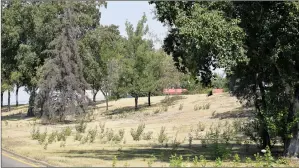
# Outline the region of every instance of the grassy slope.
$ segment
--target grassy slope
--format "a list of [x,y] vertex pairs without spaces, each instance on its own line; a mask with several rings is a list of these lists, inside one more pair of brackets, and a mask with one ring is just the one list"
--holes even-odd
[[[11,112],[2,113],[2,115],[8,122],[2,121],[2,144],[4,148],[11,150],[23,155],[39,160],[44,160],[53,165],[66,166],[112,166],[112,157],[117,156],[119,159],[116,166],[123,166],[126,162],[131,166],[147,166],[147,161],[152,153],[159,158],[162,153],[170,150],[160,147],[157,143],[157,135],[161,127],[165,126],[170,140],[174,140],[174,135],[178,132],[178,139],[182,140],[187,137],[191,127],[194,128],[199,121],[204,123],[207,127],[211,124],[228,120],[230,121],[237,117],[246,117],[248,114],[242,108],[235,98],[225,93],[208,97],[205,95],[186,95],[181,99],[176,101],[175,104],[169,106],[167,112],[154,113],[157,109],[161,109],[161,102],[166,96],[152,97],[152,107],[146,107],[147,98],[140,98],[138,103],[142,106],[139,111],[135,112],[133,108],[134,99],[128,98],[110,102],[109,112],[105,112],[105,104],[99,104],[95,115],[95,120],[89,123],[87,130],[92,128],[99,127],[99,122],[106,122],[106,128],[111,128],[115,130],[121,129],[125,129],[125,134],[124,138],[127,143],[113,144],[102,144],[97,138],[94,144],[80,144],[80,142],[74,140],[75,131],[74,124],[62,125],[40,126],[41,133],[47,128],[48,134],[53,130],[59,130],[63,127],[70,126],[73,128],[72,136],[67,138],[65,147],[60,147],[60,142],[58,142],[48,145],[47,150],[43,150],[43,145],[39,145],[37,140],[31,140],[30,135],[31,127],[29,123],[31,119],[24,119],[21,114],[13,115],[22,111],[24,116],[25,109],[18,109]],[[137,142],[133,140],[130,134],[130,128],[137,128],[139,123],[145,123],[145,132],[149,131],[153,131],[154,139],[148,141],[142,140]],[[205,153],[204,149],[196,146],[201,142],[193,140],[194,148],[190,149],[186,148],[180,148],[177,152],[187,157]],[[194,106],[207,104],[210,103],[210,109],[194,111]],[[152,166],[168,166],[170,163],[157,161]],[[188,140],[185,140],[183,146],[188,144]],[[178,110],[180,106],[184,106],[182,110]]]

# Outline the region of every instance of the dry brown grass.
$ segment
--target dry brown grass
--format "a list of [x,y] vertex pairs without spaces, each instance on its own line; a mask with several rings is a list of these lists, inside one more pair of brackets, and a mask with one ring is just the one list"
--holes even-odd
[[[87,124],[87,130],[97,127],[100,133],[99,123],[105,123],[105,128],[112,128],[116,133],[121,129],[125,129],[124,140],[117,144],[113,143],[109,143],[103,144],[98,135],[94,143],[88,143],[82,144],[78,141],[74,141],[74,136],[76,135],[75,124],[55,125],[39,125],[41,133],[47,128],[48,134],[56,130],[60,131],[64,127],[70,126],[72,129],[72,135],[68,137],[65,143],[65,147],[60,147],[60,142],[54,142],[48,145],[46,150],[37,141],[30,138],[31,124],[33,123],[32,119],[25,119],[19,116],[12,120],[13,116],[20,111],[19,109],[9,112],[2,113],[8,121],[7,127],[2,120],[2,147],[20,154],[39,160],[45,161],[55,166],[75,166],[79,167],[92,166],[111,166],[113,158],[116,155],[118,159],[116,166],[123,166],[127,161],[132,167],[143,166],[148,166],[147,163],[153,153],[158,159],[162,153],[171,150],[160,146],[157,140],[159,131],[162,126],[166,127],[166,132],[169,137],[169,146],[178,131],[177,140],[182,141],[182,139],[187,138],[191,127],[195,128],[199,121],[208,127],[212,123],[217,123],[225,114],[229,112],[230,116],[223,119],[222,121],[231,121],[234,117],[235,112],[237,117],[240,111],[242,111],[242,106],[238,103],[236,98],[224,93],[218,94],[208,97],[204,94],[200,95],[184,95],[182,99],[176,100],[175,104],[168,107],[168,112],[163,111],[156,114],[154,112],[158,107],[162,106],[161,102],[166,96],[151,97],[152,107],[143,107],[138,111],[133,111],[134,99],[128,98],[110,102],[110,109],[107,113],[105,110],[105,104],[99,104],[95,114],[95,120]],[[144,123],[145,127],[144,132],[153,131],[153,139],[147,140],[133,141],[130,132],[131,128],[136,128],[140,123]],[[176,152],[185,156],[191,156],[198,155],[197,149],[188,149],[179,147]],[[202,105],[210,103],[210,108],[204,110],[194,111],[194,104],[198,104]],[[169,166],[169,161],[155,161],[152,166]],[[139,98],[139,105],[147,104],[147,97]],[[201,143],[197,140],[193,140],[192,147]],[[179,110],[180,104],[184,104],[184,108]],[[213,111],[217,111],[217,115],[212,117]],[[182,145],[188,146],[188,139]],[[27,110],[24,107],[23,111]],[[84,136],[88,135],[85,132]]]

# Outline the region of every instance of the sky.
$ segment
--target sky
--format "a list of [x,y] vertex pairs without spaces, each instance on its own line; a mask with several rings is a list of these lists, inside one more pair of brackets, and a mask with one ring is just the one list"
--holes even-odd
[[[167,34],[167,27],[164,27],[162,23],[153,18],[155,17],[154,12],[153,14],[154,5],[148,5],[150,4],[146,1],[109,1],[107,5],[107,8],[103,7],[100,8],[101,14],[101,19],[100,23],[104,25],[108,25],[113,24],[118,25],[121,35],[126,36],[125,27],[125,22],[128,21],[133,24],[134,28],[136,26],[138,22],[142,17],[144,13],[147,17],[147,25],[149,26],[149,30],[150,34],[154,37],[156,37],[162,41]],[[162,43],[156,41],[155,46],[156,49],[161,47]]]

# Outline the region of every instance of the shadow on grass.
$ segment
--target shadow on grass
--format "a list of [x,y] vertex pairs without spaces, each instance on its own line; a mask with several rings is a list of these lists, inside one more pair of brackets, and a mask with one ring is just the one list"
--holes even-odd
[[218,113],[214,116],[210,118],[214,118],[225,119],[237,118],[252,117],[253,115],[253,109],[245,109],[241,107],[237,108],[231,111],[229,111],[222,113]]
[[[115,155],[118,160],[125,160],[138,159],[136,158],[143,159],[147,159],[155,156],[158,160],[163,161],[169,161],[169,157],[174,154],[178,155],[182,155],[185,161],[189,157],[191,161],[195,156],[200,157],[198,156],[202,155],[208,160],[214,161],[216,157],[214,153],[216,149],[211,145],[205,148],[200,145],[201,144],[192,145],[192,148],[189,148],[188,145],[180,146],[176,151],[171,148],[153,147],[149,148],[141,149],[137,147],[135,148],[131,148],[120,150],[110,150],[104,149],[100,150],[71,150],[64,152],[54,152],[54,154],[61,153],[64,157],[75,158],[91,158],[107,160],[112,160]],[[259,149],[254,145],[249,145],[249,149],[250,150],[246,151],[244,146],[235,144],[231,144],[233,147],[231,151],[231,155],[230,160],[233,160],[233,156],[237,153],[242,159],[244,161],[246,157],[250,157],[254,160],[254,154],[258,153]],[[275,155],[280,155],[278,154],[272,153]]]
[[161,106],[169,106],[174,105],[176,101],[183,99],[186,99],[186,97],[178,95],[174,95],[176,96],[165,96],[165,99],[162,100],[158,103],[152,104],[149,107],[147,102],[143,104],[139,104],[137,110],[135,110],[135,106],[128,106],[120,108],[115,109],[107,112],[105,114],[109,116],[111,115],[122,114],[128,114],[136,112],[146,110],[144,109],[151,108]]
[[[18,106],[14,105],[9,106],[12,107],[10,109],[11,111],[16,110],[18,110],[23,109],[28,107],[28,105],[26,104],[19,104]],[[7,105],[6,105],[2,107],[1,108],[1,112],[9,112],[8,109]]]
[[25,119],[33,118],[35,117],[27,117],[27,115],[23,113],[15,113],[17,114],[13,114],[5,116],[1,116],[1,119],[4,120],[13,121],[17,121]]

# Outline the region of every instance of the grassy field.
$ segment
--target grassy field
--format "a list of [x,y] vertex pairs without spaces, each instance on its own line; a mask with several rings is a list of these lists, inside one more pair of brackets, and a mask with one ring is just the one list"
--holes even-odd
[[[213,126],[217,125],[222,128],[227,127],[227,123],[247,119],[251,114],[249,109],[244,109],[235,97],[231,97],[228,93],[223,93],[208,97],[204,94],[196,95],[187,95],[170,97],[166,102],[165,96],[152,97],[152,107],[147,107],[147,98],[139,98],[140,110],[134,111],[134,99],[128,98],[109,102],[109,111],[105,112],[105,104],[98,104],[97,109],[91,118],[95,119],[87,123],[87,127],[85,133],[78,133],[75,128],[77,124],[73,123],[57,125],[43,125],[39,124],[39,120],[32,118],[25,118],[26,110],[26,106],[20,107],[10,112],[2,112],[2,147],[6,149],[34,159],[44,161],[55,166],[105,166],[127,167],[146,166],[163,166],[168,167],[171,163],[169,157],[174,154],[182,155],[184,166],[194,166],[193,157],[202,155],[206,157],[207,161],[207,166],[245,166],[246,159],[248,163],[246,165],[256,166],[260,163],[254,161],[250,162],[246,157],[250,157],[254,160],[253,154],[259,151],[254,144],[247,145],[247,149],[238,143],[232,144],[231,156],[227,159],[221,162],[215,162],[215,158],[213,158],[213,145],[203,146],[202,141],[195,138],[205,134]],[[63,130],[68,133],[71,129],[70,135],[66,137],[65,141],[57,141],[50,144],[49,141],[50,134],[56,131],[60,132]],[[149,136],[141,135],[140,141],[134,141],[131,135],[131,128],[136,130],[139,124],[144,124],[144,133]],[[34,140],[31,135],[34,125],[42,134],[47,130],[46,140],[40,144],[38,140]],[[168,140],[160,144],[164,134],[160,133],[161,127],[165,127],[165,134]],[[240,154],[240,161],[233,161],[235,153]],[[181,162],[179,158],[171,160],[172,164],[177,164]],[[291,161],[288,166],[296,166],[296,163]],[[124,129],[123,138],[118,131]],[[275,166],[286,166],[286,165],[274,163]],[[120,140],[112,139],[117,135]],[[94,141],[90,142],[93,135],[95,136]],[[192,137],[191,146],[189,137]]]

